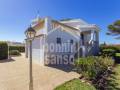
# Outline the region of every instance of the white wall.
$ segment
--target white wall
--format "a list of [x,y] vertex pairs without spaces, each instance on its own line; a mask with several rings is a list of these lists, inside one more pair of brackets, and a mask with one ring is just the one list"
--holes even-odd
[[[62,48],[64,49],[60,52],[66,52],[68,50],[69,53],[70,51],[70,47],[71,43],[70,45],[70,40],[74,40],[73,41],[74,46],[77,41],[78,43],[78,40],[76,39],[77,38],[67,32],[62,30],[59,28],[58,30],[54,30],[52,33],[48,34],[47,38],[47,42],[50,46],[50,42],[51,43],[55,45],[57,44],[57,38],[61,38],[61,42],[63,43],[67,43],[69,45],[66,47],[61,45],[61,49]],[[66,51],[66,49],[67,49],[67,50]],[[56,52],[56,51],[55,50],[55,52]]]
[[45,20],[44,25],[45,26],[41,29],[37,30],[37,31],[36,35],[47,34],[50,30],[51,32],[52,27],[51,29],[52,25],[51,18],[49,17],[47,17],[43,20]]
[[[57,28],[59,29],[53,31],[52,33],[48,34],[47,38],[46,36],[47,40],[46,41],[49,48],[50,50],[51,43],[53,45],[54,49],[52,50],[54,51],[49,51],[49,49],[45,57],[48,57],[45,59],[49,61],[53,60],[56,59],[54,60],[59,60],[58,58],[62,56],[62,58],[66,55],[67,56],[70,58],[66,60],[70,60],[72,59],[70,57],[73,56],[73,58],[76,52],[76,44],[78,41],[78,39],[72,35],[65,31],[61,30],[61,28]],[[57,38],[61,38],[61,44],[57,44]],[[71,38],[73,40],[73,44],[70,43]],[[59,59],[62,60],[63,63],[64,61],[64,59],[63,59]],[[55,55],[54,59],[53,59],[53,55]],[[54,47],[54,45],[58,45],[56,46]],[[71,63],[70,61],[68,62]]]
[[45,29],[44,28],[42,29],[37,30],[36,35],[37,36],[45,33]]
[[32,55],[33,61],[42,65],[44,65],[44,48],[43,47],[44,43],[44,39],[42,35],[41,37],[37,37],[33,40],[32,45]]

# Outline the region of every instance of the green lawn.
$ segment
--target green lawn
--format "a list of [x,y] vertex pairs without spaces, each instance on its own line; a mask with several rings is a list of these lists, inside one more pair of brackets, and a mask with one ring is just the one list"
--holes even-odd
[[55,90],[97,90],[91,85],[89,85],[80,81],[79,79],[74,79],[61,85],[54,89]]
[[109,79],[109,90],[120,90],[120,64],[116,65],[116,66],[113,71],[114,71],[114,72]]

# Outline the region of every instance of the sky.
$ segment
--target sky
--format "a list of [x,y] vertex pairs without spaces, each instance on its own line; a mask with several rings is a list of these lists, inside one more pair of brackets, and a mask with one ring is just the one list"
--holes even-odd
[[107,28],[108,25],[112,23],[116,20],[120,19],[120,0],[0,0],[0,40],[7,40],[14,41],[23,42],[25,38],[24,32],[29,25],[30,25],[31,21],[32,20],[36,17],[38,13],[37,13],[39,10],[39,16],[42,17],[49,16],[57,20],[68,18],[80,18],[91,24],[97,24],[100,28],[100,43],[106,42],[107,43],[115,44],[119,44],[120,41],[119,40],[115,40],[113,36],[107,36],[106,33],[108,29]]

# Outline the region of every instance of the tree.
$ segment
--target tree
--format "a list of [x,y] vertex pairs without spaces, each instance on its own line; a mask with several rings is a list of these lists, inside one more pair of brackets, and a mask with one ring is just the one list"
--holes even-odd
[[108,30],[107,35],[117,36],[116,39],[120,39],[120,20],[115,21],[112,25],[111,23],[108,27]]

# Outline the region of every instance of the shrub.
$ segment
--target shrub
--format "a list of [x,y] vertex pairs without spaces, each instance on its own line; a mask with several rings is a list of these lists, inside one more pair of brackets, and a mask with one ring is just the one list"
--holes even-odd
[[107,45],[109,46],[106,45],[104,46],[100,46],[100,50],[109,49],[115,50],[116,52],[120,52],[120,47],[118,46],[113,45],[115,46],[112,45]]
[[94,79],[98,76],[97,75],[105,71],[106,70],[108,70],[106,69],[114,64],[114,61],[109,57],[103,57],[105,58],[101,57],[96,57],[90,56],[92,57],[79,58],[79,59],[75,61],[75,66],[77,70],[78,73],[82,74],[85,78],[91,80],[89,79]]
[[25,47],[23,46],[9,46],[9,50],[11,51],[12,50],[18,50],[20,52],[25,52]]
[[103,49],[101,53],[101,56],[105,56],[103,57],[108,56],[112,56],[110,57],[114,56],[114,54],[116,51],[112,49]]
[[19,51],[17,50],[12,50],[8,53],[11,55],[15,55],[17,56],[21,55]]
[[6,42],[0,42],[0,60],[3,59],[7,59],[8,57],[8,46]]
[[117,46],[101,46],[100,49],[100,55],[104,57],[106,56],[110,56],[113,57],[114,56],[116,52],[120,52],[120,48]]
[[106,70],[109,66],[110,67],[114,65],[114,60],[110,57],[97,57],[97,59],[96,60],[99,66],[102,70]]
[[81,74],[87,78],[87,79],[91,79],[95,77],[97,73],[96,74],[95,66],[95,62],[96,64],[94,57],[88,57],[84,58],[80,58],[77,60],[76,60],[75,64],[77,68],[77,72],[79,73],[83,73]]

